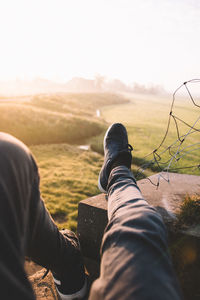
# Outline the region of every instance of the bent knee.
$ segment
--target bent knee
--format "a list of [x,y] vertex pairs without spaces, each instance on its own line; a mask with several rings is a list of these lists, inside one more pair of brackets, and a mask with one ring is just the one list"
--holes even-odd
[[6,154],[11,156],[12,155],[14,154],[16,156],[19,152],[20,154],[25,156],[28,155],[29,157],[30,153],[30,152],[28,148],[19,140],[13,136],[9,134],[2,132],[0,132],[0,151],[1,155],[5,155],[6,157]]
[[6,133],[0,132],[0,156],[1,168],[5,167],[7,168],[12,167],[12,168],[16,167],[29,166],[33,167],[34,164],[35,166],[35,163],[33,164],[34,161],[28,147],[19,140],[11,135]]

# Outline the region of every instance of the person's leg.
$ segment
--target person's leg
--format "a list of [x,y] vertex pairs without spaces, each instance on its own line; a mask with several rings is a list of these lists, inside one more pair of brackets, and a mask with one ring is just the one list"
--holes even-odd
[[29,229],[28,220],[30,217],[30,213],[29,209],[32,184],[34,177],[31,158],[27,148],[21,143],[9,135],[0,132],[0,240],[1,244],[0,249],[0,291],[2,299],[35,299],[30,283],[28,282],[26,274],[24,270],[24,264],[26,237]]
[[13,299],[18,297],[18,299],[35,299],[24,270],[24,257],[27,255],[36,262],[45,267],[50,269],[54,272],[54,276],[61,281],[61,291],[65,294],[72,294],[82,289],[85,279],[84,267],[77,239],[73,236],[67,236],[60,233],[57,228],[46,209],[43,202],[40,197],[38,172],[36,164],[31,154],[24,144],[11,136],[0,132],[0,237],[1,241],[0,258],[0,265],[1,293],[5,294],[4,299]]
[[[82,256],[78,239],[74,233],[67,230],[63,230],[60,232],[57,227],[46,208],[43,201],[40,196],[39,185],[39,178],[36,164],[34,161],[35,169],[35,176],[30,203],[30,219],[29,217],[30,232],[28,235],[26,255],[39,265],[43,266],[52,271],[55,283],[61,298],[65,295],[71,295],[77,292],[81,295],[86,293],[86,284],[85,273]],[[74,299],[73,295],[72,299]]]
[[[160,215],[144,200],[133,176],[130,170],[125,165],[131,164],[125,158],[123,166],[123,155],[121,155],[119,161],[114,165],[120,165],[111,169],[106,187],[108,195],[108,217],[109,221],[103,239],[100,278],[95,281],[90,292],[90,300],[97,299],[120,299],[127,300],[132,299],[137,300],[176,300],[181,299],[179,287],[174,272],[168,252],[166,230]],[[113,143],[111,133],[106,142],[109,148],[109,143]],[[105,160],[110,161],[110,153]],[[104,162],[104,168],[108,166]]]

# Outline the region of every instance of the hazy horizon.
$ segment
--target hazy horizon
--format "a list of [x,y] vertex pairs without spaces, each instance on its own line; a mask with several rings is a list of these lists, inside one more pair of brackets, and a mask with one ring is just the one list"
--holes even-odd
[[132,93],[136,94],[157,95],[166,95],[167,91],[161,86],[157,85],[151,85],[147,86],[134,82],[128,86],[122,81],[118,79],[108,79],[99,75],[94,78],[90,79],[79,77],[74,77],[68,81],[62,82],[55,81],[44,78],[39,78],[39,77],[27,80],[22,79],[18,79],[3,81],[0,80],[0,98],[5,97],[12,97],[19,96],[32,95],[40,93],[57,93],[61,92],[68,93],[104,93],[109,92],[116,93]]
[[169,92],[173,92],[184,81],[200,77],[200,62],[198,58],[200,50],[200,43],[198,38],[200,31],[200,2],[193,0],[170,0],[164,1],[148,0],[72,0],[9,0],[0,2],[0,31],[1,37],[0,60],[0,82],[18,79],[23,80],[32,80],[36,78],[42,78],[61,83],[65,82],[74,77],[80,77],[93,80],[98,73],[108,79],[117,78],[128,86],[134,82],[147,87],[156,86],[161,86]]

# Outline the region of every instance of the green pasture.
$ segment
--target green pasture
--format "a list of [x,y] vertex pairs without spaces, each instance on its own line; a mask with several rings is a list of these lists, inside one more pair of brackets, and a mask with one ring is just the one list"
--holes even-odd
[[89,138],[97,135],[101,133],[105,127],[105,124],[102,119],[96,117],[96,109],[106,105],[117,104],[126,101],[123,97],[115,95],[101,93],[103,94],[69,94],[45,95],[40,95],[32,97],[31,101],[25,102],[18,101],[12,102],[0,101],[0,130],[11,134],[18,138],[28,145],[59,143],[82,144]]
[[31,98],[30,101],[22,101],[22,99],[7,102],[6,99],[0,101],[0,130],[11,134],[18,138],[30,147],[34,155],[39,166],[41,181],[40,185],[41,189],[41,193],[45,203],[52,216],[60,228],[68,227],[75,230],[77,221],[77,209],[79,201],[99,193],[97,185],[98,174],[104,157],[92,151],[84,151],[79,149],[78,145],[89,143],[91,137],[96,136],[105,131],[107,125],[103,119],[96,117],[96,110],[104,106],[122,103],[127,101],[121,96],[110,94],[58,94],[56,95],[38,95]]
[[[144,97],[139,99],[132,96],[129,103],[122,104],[115,106],[109,106],[105,107],[101,110],[102,116],[107,123],[119,122],[123,123],[127,128],[129,137],[129,141],[133,146],[134,149],[133,154],[133,164],[138,167],[149,162],[153,158],[153,154],[149,155],[153,151],[158,148],[166,132],[170,109],[172,100],[170,96],[167,98],[154,98]],[[199,136],[199,132],[193,130],[193,133],[188,135],[180,147],[178,146],[179,144],[177,131],[173,118],[171,118],[168,134],[164,143],[157,153],[161,155],[161,161],[163,167],[170,163],[170,167],[174,172],[176,168],[181,168],[199,164],[200,150],[198,149],[199,145],[191,146],[200,142]],[[197,108],[187,99],[180,98],[175,101],[173,110],[173,114],[190,125],[194,125],[195,120],[199,117],[199,109]],[[103,132],[99,138],[94,138],[92,142],[92,148],[101,154],[103,150],[101,142],[104,134]],[[177,120],[180,138],[181,140],[186,133],[190,132],[190,128],[181,122]],[[170,157],[169,150],[163,153],[164,149],[173,144],[173,146],[170,150],[170,154],[175,154],[178,149],[180,153],[177,156],[178,161],[172,158],[171,164],[169,161]],[[179,172],[199,175],[199,169],[181,169]],[[160,168],[155,164],[148,167],[154,172],[159,172]],[[200,121],[198,121],[194,127],[199,128]]]
[[53,144],[49,145],[41,145],[31,146],[31,150],[37,161],[39,167],[41,182],[40,181],[41,193],[46,205],[52,216],[60,228],[70,228],[74,231],[76,229],[77,219],[77,214],[78,202],[99,193],[97,186],[98,174],[103,161],[102,156],[91,151],[86,151],[78,149],[78,147],[67,144]]
[[[103,161],[103,137],[108,126],[114,122],[122,122],[127,128],[130,142],[134,147],[132,171],[136,174],[140,166],[147,162],[148,168],[137,178],[142,178],[161,171],[158,166],[148,164],[153,157],[150,153],[160,145],[166,130],[172,97],[157,98],[128,95],[123,95],[103,94],[73,94],[39,95],[33,97],[28,101],[17,100],[12,102],[0,101],[0,131],[8,132],[21,140],[30,147],[38,164],[41,177],[41,193],[47,207],[60,228],[67,227],[76,230],[78,201],[99,193],[97,186],[98,174]],[[187,136],[180,149],[185,148],[177,157],[183,156],[178,162],[172,161],[171,167],[182,167],[199,164],[200,151],[191,145],[199,143],[199,131]],[[199,114],[198,110],[189,101],[181,98],[176,101],[173,113],[188,124],[193,125]],[[168,135],[164,145],[158,150],[159,155],[168,146],[177,141],[177,132],[175,124],[172,119],[169,129]],[[177,120],[180,137],[190,128]],[[200,175],[198,169],[183,169],[178,172]],[[91,145],[91,150],[83,151],[77,147],[82,144]],[[168,153],[162,153],[162,163],[168,160]],[[171,149],[171,154],[178,150],[176,142]],[[96,116],[96,109],[100,110],[100,117]],[[199,122],[194,126],[199,129]],[[196,150],[190,153],[186,151]]]
[[77,116],[87,117],[94,118],[96,115],[96,110],[103,106],[120,104],[129,101],[122,96],[116,94],[106,93],[76,93],[68,94],[57,94],[49,96],[50,95],[37,95],[33,97],[31,102],[27,102],[27,105],[29,105],[50,111],[55,112]]
[[102,132],[103,126],[102,122],[83,116],[78,117],[72,114],[63,114],[42,109],[36,108],[33,106],[21,104],[9,104],[0,104],[0,130],[11,134],[18,138],[28,145],[46,144],[57,143],[64,143],[62,142],[77,144],[83,143],[87,138]]

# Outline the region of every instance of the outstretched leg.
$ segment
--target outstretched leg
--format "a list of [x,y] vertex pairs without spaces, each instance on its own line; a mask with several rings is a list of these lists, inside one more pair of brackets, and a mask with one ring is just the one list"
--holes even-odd
[[59,232],[55,224],[46,209],[43,202],[40,197],[39,184],[39,178],[37,166],[31,154],[25,145],[11,136],[0,132],[0,238],[1,242],[0,255],[0,266],[1,294],[3,299],[34,299],[34,295],[25,273],[24,268],[24,259],[26,255],[41,265],[52,270],[56,278],[62,293],[66,295],[76,294],[83,288],[85,280],[84,268],[80,251],[76,237],[70,234],[63,234]]
[[[108,217],[109,221],[103,238],[102,247],[102,254],[100,278],[95,281],[92,287],[89,299],[120,299],[127,300],[131,299],[138,300],[176,300],[181,299],[180,292],[177,281],[168,252],[166,229],[160,216],[157,211],[144,200],[133,176],[130,170],[130,152],[125,144],[129,145],[125,129],[121,124],[114,124],[108,131],[104,141],[104,145],[106,152],[104,164],[100,174],[100,181],[106,188],[108,195]],[[118,152],[119,155],[112,156],[114,152]],[[106,171],[109,165],[110,173]],[[124,140],[120,145],[120,139]],[[105,179],[103,182],[101,176]],[[103,183],[107,180],[107,184]]]

